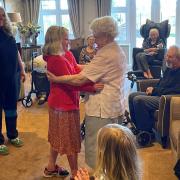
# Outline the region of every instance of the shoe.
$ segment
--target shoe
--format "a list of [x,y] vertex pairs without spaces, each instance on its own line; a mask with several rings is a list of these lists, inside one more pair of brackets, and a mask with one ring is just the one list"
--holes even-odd
[[41,105],[45,103],[47,98],[47,96],[45,95],[41,95],[38,101],[38,105]]
[[47,166],[44,170],[43,176],[49,178],[50,177],[54,177],[55,176],[64,178],[68,176],[69,174],[69,172],[65,169],[62,167],[57,166],[59,165],[55,165],[55,170],[51,171],[50,172],[47,168]]
[[8,147],[6,145],[2,144],[1,146],[0,144],[0,155],[8,155],[9,153]]
[[9,142],[16,147],[22,147],[24,144],[22,140],[17,137],[18,138],[12,139],[10,139]]

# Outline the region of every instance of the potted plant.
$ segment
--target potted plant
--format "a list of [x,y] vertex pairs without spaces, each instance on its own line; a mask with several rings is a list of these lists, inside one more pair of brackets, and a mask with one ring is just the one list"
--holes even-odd
[[29,23],[26,25],[21,24],[23,23],[18,23],[17,28],[18,26],[18,30],[20,34],[22,41],[24,44],[33,45],[37,45],[37,39],[39,32],[40,34],[40,28],[42,28],[38,25],[32,24],[33,23]]

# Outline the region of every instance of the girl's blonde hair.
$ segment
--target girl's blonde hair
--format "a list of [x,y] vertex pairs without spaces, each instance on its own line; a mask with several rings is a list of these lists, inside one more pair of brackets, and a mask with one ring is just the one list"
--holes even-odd
[[62,45],[62,41],[65,35],[68,34],[68,29],[64,28],[66,27],[54,26],[50,26],[52,27],[49,27],[46,33],[45,38],[45,43],[42,50],[43,51],[43,55],[56,55],[63,54],[64,52]]
[[8,16],[3,7],[0,6],[0,12],[1,10],[4,14],[5,18],[4,19],[4,23],[2,28],[4,32],[10,36],[13,36],[12,29],[12,27]]
[[121,126],[117,124],[109,124],[99,130],[97,138],[97,163],[96,167],[95,176],[100,178],[102,175],[102,179],[115,180],[136,180],[140,179],[139,161],[134,137],[130,130],[128,128]]

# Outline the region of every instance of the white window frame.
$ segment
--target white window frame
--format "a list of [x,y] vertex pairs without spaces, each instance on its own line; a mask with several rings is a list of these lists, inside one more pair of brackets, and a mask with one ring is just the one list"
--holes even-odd
[[[133,24],[136,24],[136,10],[133,10],[133,13],[132,10],[132,5],[136,7],[136,0],[127,0],[126,3],[126,7],[112,7],[111,13],[117,12],[120,13],[126,13],[126,22],[127,26],[126,31],[126,41],[122,42],[119,43],[124,44],[130,44],[130,58],[131,58],[132,54],[132,51],[133,47],[136,47],[136,26]],[[176,0],[176,23],[175,28],[176,26],[175,37],[175,44],[180,46],[180,0]],[[158,2],[158,7],[157,5],[157,1],[159,2],[160,0],[151,0],[152,4],[151,8],[151,13],[152,11],[153,8],[154,10],[152,15],[152,12],[151,15],[151,19],[157,22],[160,20],[160,17],[158,17],[158,14],[160,14],[160,5]],[[153,2],[156,2],[156,4],[153,4]],[[154,9],[154,6],[157,6],[155,9]],[[131,59],[129,61],[129,63],[131,63]],[[169,3],[171,3],[170,1]],[[167,45],[168,47],[168,44]]]
[[113,13],[125,13],[126,19],[126,40],[118,43],[124,44],[128,44],[129,42],[129,38],[128,34],[129,30],[129,22],[128,21],[129,17],[129,13],[128,6],[129,2],[128,1],[130,0],[126,0],[126,6],[124,7],[112,7],[111,11],[111,15]]
[[[39,39],[40,43],[44,42],[44,33],[45,35],[44,31],[43,20],[43,15],[55,15],[56,17],[56,25],[62,25],[62,15],[69,15],[68,9],[61,9],[61,5],[60,1],[64,1],[62,0],[55,0],[55,3],[56,9],[42,9],[42,5],[41,3],[40,5],[39,23],[41,26],[41,30],[40,37]],[[69,34],[70,37],[73,37],[73,34]],[[41,2],[42,3],[43,0],[41,0]]]

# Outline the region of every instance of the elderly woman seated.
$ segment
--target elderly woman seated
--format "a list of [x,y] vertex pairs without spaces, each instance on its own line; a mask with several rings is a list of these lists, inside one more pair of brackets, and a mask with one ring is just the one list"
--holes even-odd
[[153,77],[149,68],[149,66],[148,64],[152,61],[157,58],[159,49],[164,48],[165,45],[162,39],[159,38],[159,30],[155,28],[151,28],[149,32],[149,38],[143,41],[143,45],[144,52],[141,52],[136,55],[136,62],[138,66],[138,69],[142,70],[145,78],[153,78]]
[[81,52],[80,54],[79,61],[80,64],[86,64],[90,62],[93,58],[97,51],[96,45],[95,43],[95,39],[93,35],[89,35],[87,39],[87,47],[84,47]]

